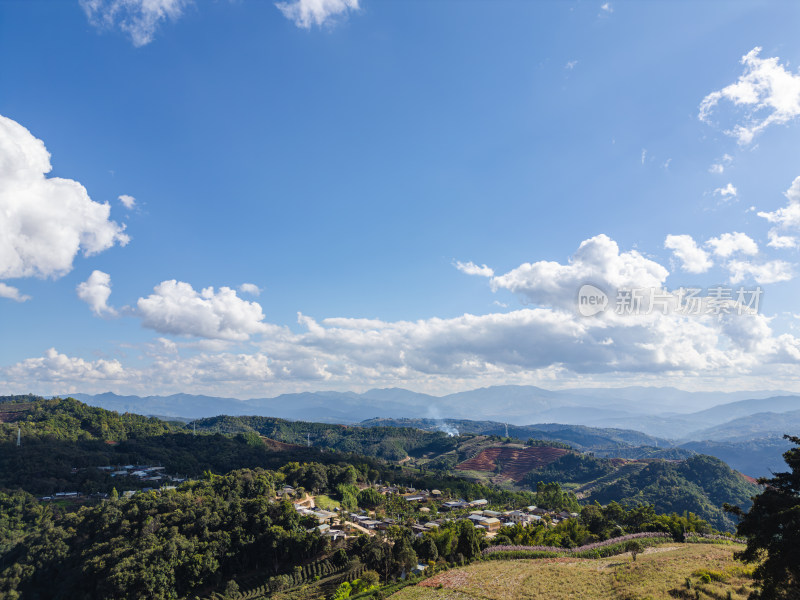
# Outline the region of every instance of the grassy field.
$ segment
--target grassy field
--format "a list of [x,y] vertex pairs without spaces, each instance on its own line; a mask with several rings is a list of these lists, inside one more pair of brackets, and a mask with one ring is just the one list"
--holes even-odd
[[629,554],[602,559],[562,558],[534,560],[488,561],[441,573],[415,586],[406,588],[391,596],[392,600],[509,600],[527,599],[569,600],[590,599],[594,600],[673,599],[724,599],[744,600],[752,589],[748,568],[733,560],[733,551],[743,549],[739,546],[706,544],[670,544],[649,549],[634,562]]
[[335,508],[340,508],[341,506],[339,502],[333,499],[326,495],[318,494],[315,498],[315,505],[323,510],[327,510],[331,511]]

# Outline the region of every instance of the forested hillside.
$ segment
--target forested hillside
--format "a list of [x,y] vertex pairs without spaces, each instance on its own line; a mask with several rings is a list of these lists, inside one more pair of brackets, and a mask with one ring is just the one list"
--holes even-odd
[[315,447],[355,453],[396,461],[411,456],[420,456],[427,453],[441,454],[457,447],[457,441],[442,431],[431,432],[412,427],[395,428],[391,427],[362,427],[287,420],[267,417],[250,416],[246,417],[219,416],[194,421],[198,431],[225,433],[252,432],[281,442],[304,445],[308,443]]
[[[409,427],[360,427],[289,421],[263,417],[217,417],[186,424],[96,409],[73,399],[44,400],[26,396],[6,398],[0,405],[0,447],[0,487],[17,488],[43,495],[72,490],[84,492],[110,492],[113,487],[140,488],[148,485],[130,477],[116,481],[98,467],[106,465],[159,465],[172,474],[193,479],[207,471],[222,473],[241,468],[279,468],[291,460],[332,464],[347,460],[372,473],[372,480],[407,480],[433,478],[430,485],[455,489],[462,476],[476,483],[513,490],[535,490],[540,481],[565,484],[585,502],[614,500],[630,504],[651,503],[660,511],[694,512],[721,529],[731,529],[734,523],[720,508],[724,501],[746,507],[758,488],[730,470],[724,463],[711,457],[696,456],[681,462],[656,460],[632,461],[595,457],[573,451],[565,452],[566,444],[551,442],[556,451],[547,450],[548,442],[529,440],[536,448],[526,450],[524,445],[495,436],[469,434],[457,436]],[[15,448],[18,428],[21,432],[22,446]]]

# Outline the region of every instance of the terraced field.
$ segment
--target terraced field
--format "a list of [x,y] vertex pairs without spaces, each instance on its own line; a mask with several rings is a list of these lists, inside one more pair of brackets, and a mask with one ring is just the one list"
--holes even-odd
[[740,550],[742,546],[703,544],[671,544],[649,549],[634,562],[629,554],[600,559],[563,558],[531,560],[487,561],[441,573],[414,586],[406,588],[389,597],[393,600],[564,600],[570,599],[619,600],[646,598],[654,600],[692,599],[696,598],[744,600],[753,588],[748,568],[733,560],[733,550]]
[[518,482],[522,480],[526,474],[532,470],[544,467],[570,451],[561,448],[543,447],[521,447],[499,446],[485,449],[472,458],[457,465],[456,469],[463,471],[472,471],[495,472],[499,468],[499,476]]

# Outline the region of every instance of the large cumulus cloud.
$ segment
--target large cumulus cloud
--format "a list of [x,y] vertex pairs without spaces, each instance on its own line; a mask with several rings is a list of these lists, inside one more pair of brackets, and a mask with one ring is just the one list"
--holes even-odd
[[122,226],[110,219],[110,206],[93,201],[83,186],[75,180],[45,176],[51,171],[50,156],[43,143],[17,122],[0,115],[0,235],[0,279],[27,277],[58,278],[69,272],[77,255],[92,256],[117,244],[124,245],[130,241]]

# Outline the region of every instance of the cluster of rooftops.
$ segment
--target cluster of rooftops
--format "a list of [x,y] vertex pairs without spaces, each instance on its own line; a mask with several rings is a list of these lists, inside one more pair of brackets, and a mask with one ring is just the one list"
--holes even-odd
[[109,473],[112,478],[123,477],[132,477],[137,478],[143,481],[157,482],[164,481],[171,481],[179,484],[187,479],[185,478],[170,475],[165,472],[165,467],[161,466],[141,465],[123,465],[121,466],[100,466],[96,469]]
[[[483,529],[491,536],[506,525],[537,523],[547,516],[550,523],[556,524],[561,520],[579,517],[577,513],[550,511],[534,506],[500,512],[484,509],[490,503],[485,499],[470,500],[450,500],[436,503],[439,512],[463,511],[471,509],[468,514],[461,512],[458,516],[437,518],[432,520],[423,519],[411,525],[412,531],[419,537],[425,533],[449,521],[466,519],[472,521],[476,528]],[[313,499],[309,497],[294,503],[295,510],[302,515],[315,518],[319,524],[316,528],[322,535],[334,538],[345,537],[348,532],[370,533],[375,530],[384,530],[401,523],[390,517],[377,518],[376,514],[361,510],[344,514],[338,508],[333,511],[323,510],[314,506]],[[378,487],[382,494],[398,494],[409,503],[426,503],[431,500],[440,500],[442,495],[439,490],[424,491],[408,490],[401,495],[397,487]],[[278,497],[294,494],[294,489],[288,486],[277,493]],[[417,509],[422,513],[430,513],[431,509],[425,505]],[[341,529],[334,529],[330,526],[336,522]],[[408,525],[408,519],[403,522]]]

